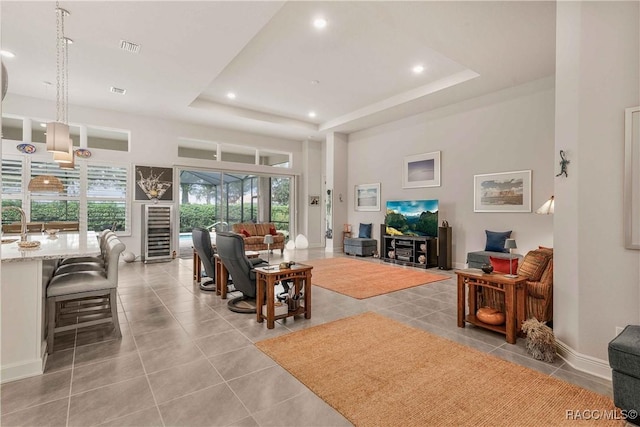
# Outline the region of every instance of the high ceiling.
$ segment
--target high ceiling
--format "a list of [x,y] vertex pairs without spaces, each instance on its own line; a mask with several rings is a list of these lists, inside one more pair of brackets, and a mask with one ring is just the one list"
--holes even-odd
[[[555,2],[522,1],[473,2],[352,2],[116,1],[64,1],[59,5],[72,13],[65,21],[65,35],[74,41],[69,50],[69,100],[71,104],[154,116],[299,140],[310,137],[321,139],[329,130],[347,133],[552,75],[555,68]],[[1,1],[1,47],[17,56],[3,59],[9,73],[9,94],[55,100],[55,2]],[[120,50],[121,39],[142,45],[138,54]],[[312,22],[320,16],[328,22],[324,29],[317,29]],[[125,96],[109,93],[110,86],[127,89]],[[423,72],[415,75],[411,69],[418,64],[425,66]],[[226,96],[231,91],[237,95],[233,100]]]

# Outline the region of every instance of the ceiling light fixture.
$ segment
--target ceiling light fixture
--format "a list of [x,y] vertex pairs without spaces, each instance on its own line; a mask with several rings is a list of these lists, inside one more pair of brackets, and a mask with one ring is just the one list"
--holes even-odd
[[125,95],[127,91],[126,89],[119,88],[111,86],[110,89],[110,91],[111,93]]
[[64,157],[65,161],[73,161],[73,154],[71,141],[69,136],[68,115],[68,44],[65,39],[64,32],[64,25],[65,17],[69,15],[68,11],[59,7],[59,2],[56,1],[56,62],[57,79],[56,84],[56,121],[47,123],[46,150],[54,153],[54,160],[61,162]]
[[420,65],[417,65],[413,67],[412,70],[414,74],[419,74],[423,72],[424,70],[424,66]]
[[315,118],[316,116],[316,112],[314,111],[310,111],[308,114],[309,117],[311,118]]
[[52,192],[61,193],[64,191],[64,187],[60,179],[54,176],[48,175],[40,175],[32,178],[28,185],[28,190],[31,192]]
[[232,99],[236,99],[236,94],[233,92],[228,92],[226,96],[228,97],[226,98]]
[[311,85],[319,85],[320,83],[320,81],[318,80],[311,80]]
[[0,56],[8,58],[14,58],[15,56],[15,54],[13,52],[5,50],[0,50]]
[[321,29],[325,28],[327,25],[327,20],[323,18],[316,18],[313,22],[314,27]]

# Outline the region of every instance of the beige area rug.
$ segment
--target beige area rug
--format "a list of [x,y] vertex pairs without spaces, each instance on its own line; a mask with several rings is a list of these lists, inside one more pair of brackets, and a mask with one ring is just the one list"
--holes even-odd
[[[354,424],[360,426],[540,426],[574,425],[582,421],[567,420],[566,410],[614,410],[613,402],[609,398],[529,369],[477,351],[374,313],[365,313],[256,343],[258,347]],[[601,421],[595,425],[624,425],[623,421]],[[594,421],[589,419],[585,424],[593,425]]]
[[403,268],[395,266],[379,264],[347,258],[330,258],[324,259],[304,261],[304,264],[312,265],[312,284],[358,299],[362,299],[384,294],[395,291],[446,279],[450,276],[430,273],[424,270]]

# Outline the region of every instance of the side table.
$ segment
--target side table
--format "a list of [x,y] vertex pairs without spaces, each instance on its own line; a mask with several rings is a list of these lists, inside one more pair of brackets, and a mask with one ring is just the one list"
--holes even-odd
[[[256,303],[257,322],[261,323],[266,319],[268,329],[273,329],[275,325],[275,320],[304,313],[306,319],[311,319],[311,274],[312,266],[300,264],[294,264],[288,269],[281,269],[277,266],[271,266],[268,270],[264,267],[255,268],[257,288]],[[293,280],[296,294],[303,290],[304,296],[304,300],[300,307],[293,311],[289,311],[285,314],[275,316],[275,284],[283,280]],[[260,302],[265,300],[266,296],[266,313],[262,313],[262,305]]]
[[[522,276],[510,278],[498,273],[486,274],[478,270],[457,271],[458,314],[457,319],[458,327],[464,328],[466,322],[484,328],[505,334],[507,343],[516,344],[516,334],[520,333],[522,322],[526,319],[525,294],[526,278]],[[479,287],[493,289],[504,294],[505,298],[505,325],[492,325],[482,322],[476,317],[477,305],[477,292]],[[469,287],[469,314],[465,315],[465,286]]]

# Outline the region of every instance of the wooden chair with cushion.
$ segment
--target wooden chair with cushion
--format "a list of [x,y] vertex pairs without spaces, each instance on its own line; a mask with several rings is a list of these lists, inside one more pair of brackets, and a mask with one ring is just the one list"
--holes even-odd
[[[79,271],[67,273],[56,273],[47,287],[47,307],[48,327],[47,341],[48,353],[53,353],[55,333],[106,323],[113,323],[117,336],[121,336],[118,318],[117,309],[118,263],[120,254],[124,251],[125,245],[115,236],[106,243],[106,256],[104,262],[104,270],[90,271]],[[73,300],[78,301],[79,305],[71,306],[62,306]]]
[[[550,248],[542,248],[528,252],[518,268],[518,275],[527,277],[526,288],[526,319],[535,318],[542,322],[551,322],[553,319],[553,250]],[[504,294],[493,290],[489,288],[486,288],[481,291],[480,297],[479,306],[486,306],[494,308],[504,312]]]

